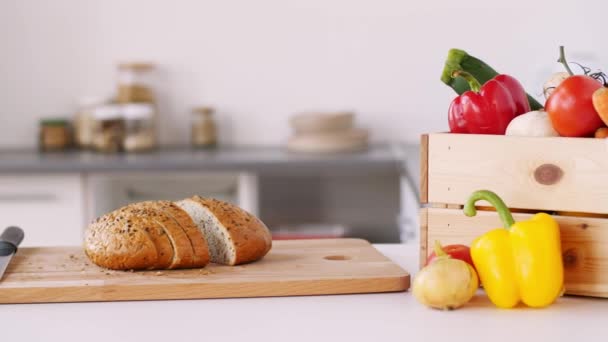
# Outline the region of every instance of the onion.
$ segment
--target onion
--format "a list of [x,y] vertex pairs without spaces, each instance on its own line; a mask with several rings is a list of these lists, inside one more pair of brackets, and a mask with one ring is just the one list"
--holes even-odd
[[[478,278],[475,270],[467,263],[461,260],[451,258],[442,251],[440,246],[437,241],[435,250],[437,255],[444,253],[433,262],[422,269],[415,277],[413,287],[413,294],[418,301],[427,306],[438,309],[445,310],[450,310],[458,308],[469,302],[474,295],[479,285]],[[438,253],[437,246],[439,246],[441,252]]]
[[543,92],[545,99],[548,99],[549,97],[560,84],[571,75],[567,72],[558,72],[551,75],[551,76],[544,85],[543,88]]

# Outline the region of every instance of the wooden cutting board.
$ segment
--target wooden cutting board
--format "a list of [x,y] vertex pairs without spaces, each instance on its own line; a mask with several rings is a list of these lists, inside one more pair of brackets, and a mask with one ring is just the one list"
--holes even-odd
[[130,272],[105,270],[91,263],[79,247],[21,248],[13,259],[0,283],[0,303],[29,303],[185,299],[342,294],[404,291],[409,288],[410,278],[408,273],[381,254],[366,241],[357,239],[275,241],[270,252],[262,261],[240,266],[224,266],[212,264],[202,269],[159,271],[140,271]]

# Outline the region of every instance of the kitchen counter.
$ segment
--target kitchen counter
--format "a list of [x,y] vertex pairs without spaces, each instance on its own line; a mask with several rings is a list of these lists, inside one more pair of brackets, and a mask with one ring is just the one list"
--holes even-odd
[[291,153],[280,147],[223,147],[212,150],[198,150],[187,147],[169,147],[150,152],[131,154],[104,154],[87,151],[78,151],[43,153],[33,150],[0,150],[0,173],[40,173],[63,172],[102,172],[125,171],[187,171],[191,170],[202,171],[213,171],[217,170],[228,171],[272,172],[295,171],[302,172],[336,170],[364,172],[375,171],[400,171],[405,160],[419,157],[417,145],[397,145],[375,145],[365,151],[359,152],[324,155]]
[[[415,217],[418,207],[416,180],[419,172],[419,149],[417,145],[399,144],[376,144],[361,152],[333,154],[307,154],[291,153],[282,147],[221,146],[216,149],[208,150],[185,147],[168,147],[146,153],[105,154],[88,151],[41,153],[35,150],[0,150],[0,224],[7,225],[18,223],[30,232],[26,245],[68,245],[80,242],[82,228],[97,216],[128,203],[152,199],[175,199],[189,197],[196,193],[234,202],[276,226],[298,226],[304,223],[337,223],[347,227],[355,234],[377,241],[397,241],[411,237],[415,222],[407,218]],[[368,207],[365,198],[372,198],[378,205],[358,214],[350,212],[350,208]],[[54,231],[48,230],[48,226],[59,227]],[[39,215],[23,214],[36,211]]]
[[[448,312],[429,309],[417,303],[411,293],[401,293],[273,298],[196,300],[139,302],[0,305],[0,322],[3,340],[26,341],[183,341],[203,341],[219,338],[223,341],[419,341],[474,341],[478,340],[505,341],[549,341],[600,340],[600,336],[605,336],[605,315],[608,311],[608,300],[577,297],[562,297],[552,307],[540,310],[524,308],[501,310],[494,308],[481,292],[464,309]],[[380,251],[412,273],[417,269],[417,246],[413,244],[401,245],[375,245]]]

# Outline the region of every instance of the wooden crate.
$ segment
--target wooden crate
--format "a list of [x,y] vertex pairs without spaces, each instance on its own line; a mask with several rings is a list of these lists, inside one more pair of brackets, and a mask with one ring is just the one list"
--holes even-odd
[[437,133],[421,136],[421,200],[429,206],[421,210],[421,264],[425,261],[434,240],[439,240],[443,244],[463,243],[469,246],[474,238],[487,231],[502,226],[497,214],[487,207],[481,207],[476,217],[470,218],[463,214],[462,207],[470,194],[475,190],[486,189],[496,192],[513,211],[515,220],[523,220],[540,211],[552,213],[561,226],[566,293],[571,294],[602,297],[608,297],[608,140],[585,138],[537,138]]

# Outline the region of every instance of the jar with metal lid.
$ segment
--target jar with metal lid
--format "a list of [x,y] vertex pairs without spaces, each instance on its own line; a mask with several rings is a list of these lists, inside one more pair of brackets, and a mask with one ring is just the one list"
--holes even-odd
[[150,104],[136,103],[122,105],[122,114],[125,121],[125,134],[123,144],[124,150],[130,152],[150,150],[156,146],[156,134],[154,122],[155,112],[154,106]]
[[152,72],[155,68],[154,64],[139,62],[132,62],[130,63],[122,63],[118,65],[118,79],[117,102],[122,104],[129,103],[155,103],[155,98],[153,92],[153,74]]
[[43,119],[40,121],[39,142],[39,149],[42,151],[58,151],[67,149],[71,143],[71,132],[68,120],[62,119]]
[[92,144],[94,149],[101,152],[118,152],[122,150],[125,133],[125,125],[120,106],[116,105],[104,105],[97,107],[94,111],[94,117],[96,121],[95,129],[93,135]]
[[193,116],[191,137],[192,145],[195,147],[208,148],[217,146],[217,128],[213,117],[214,109],[210,107],[200,107],[194,109]]

